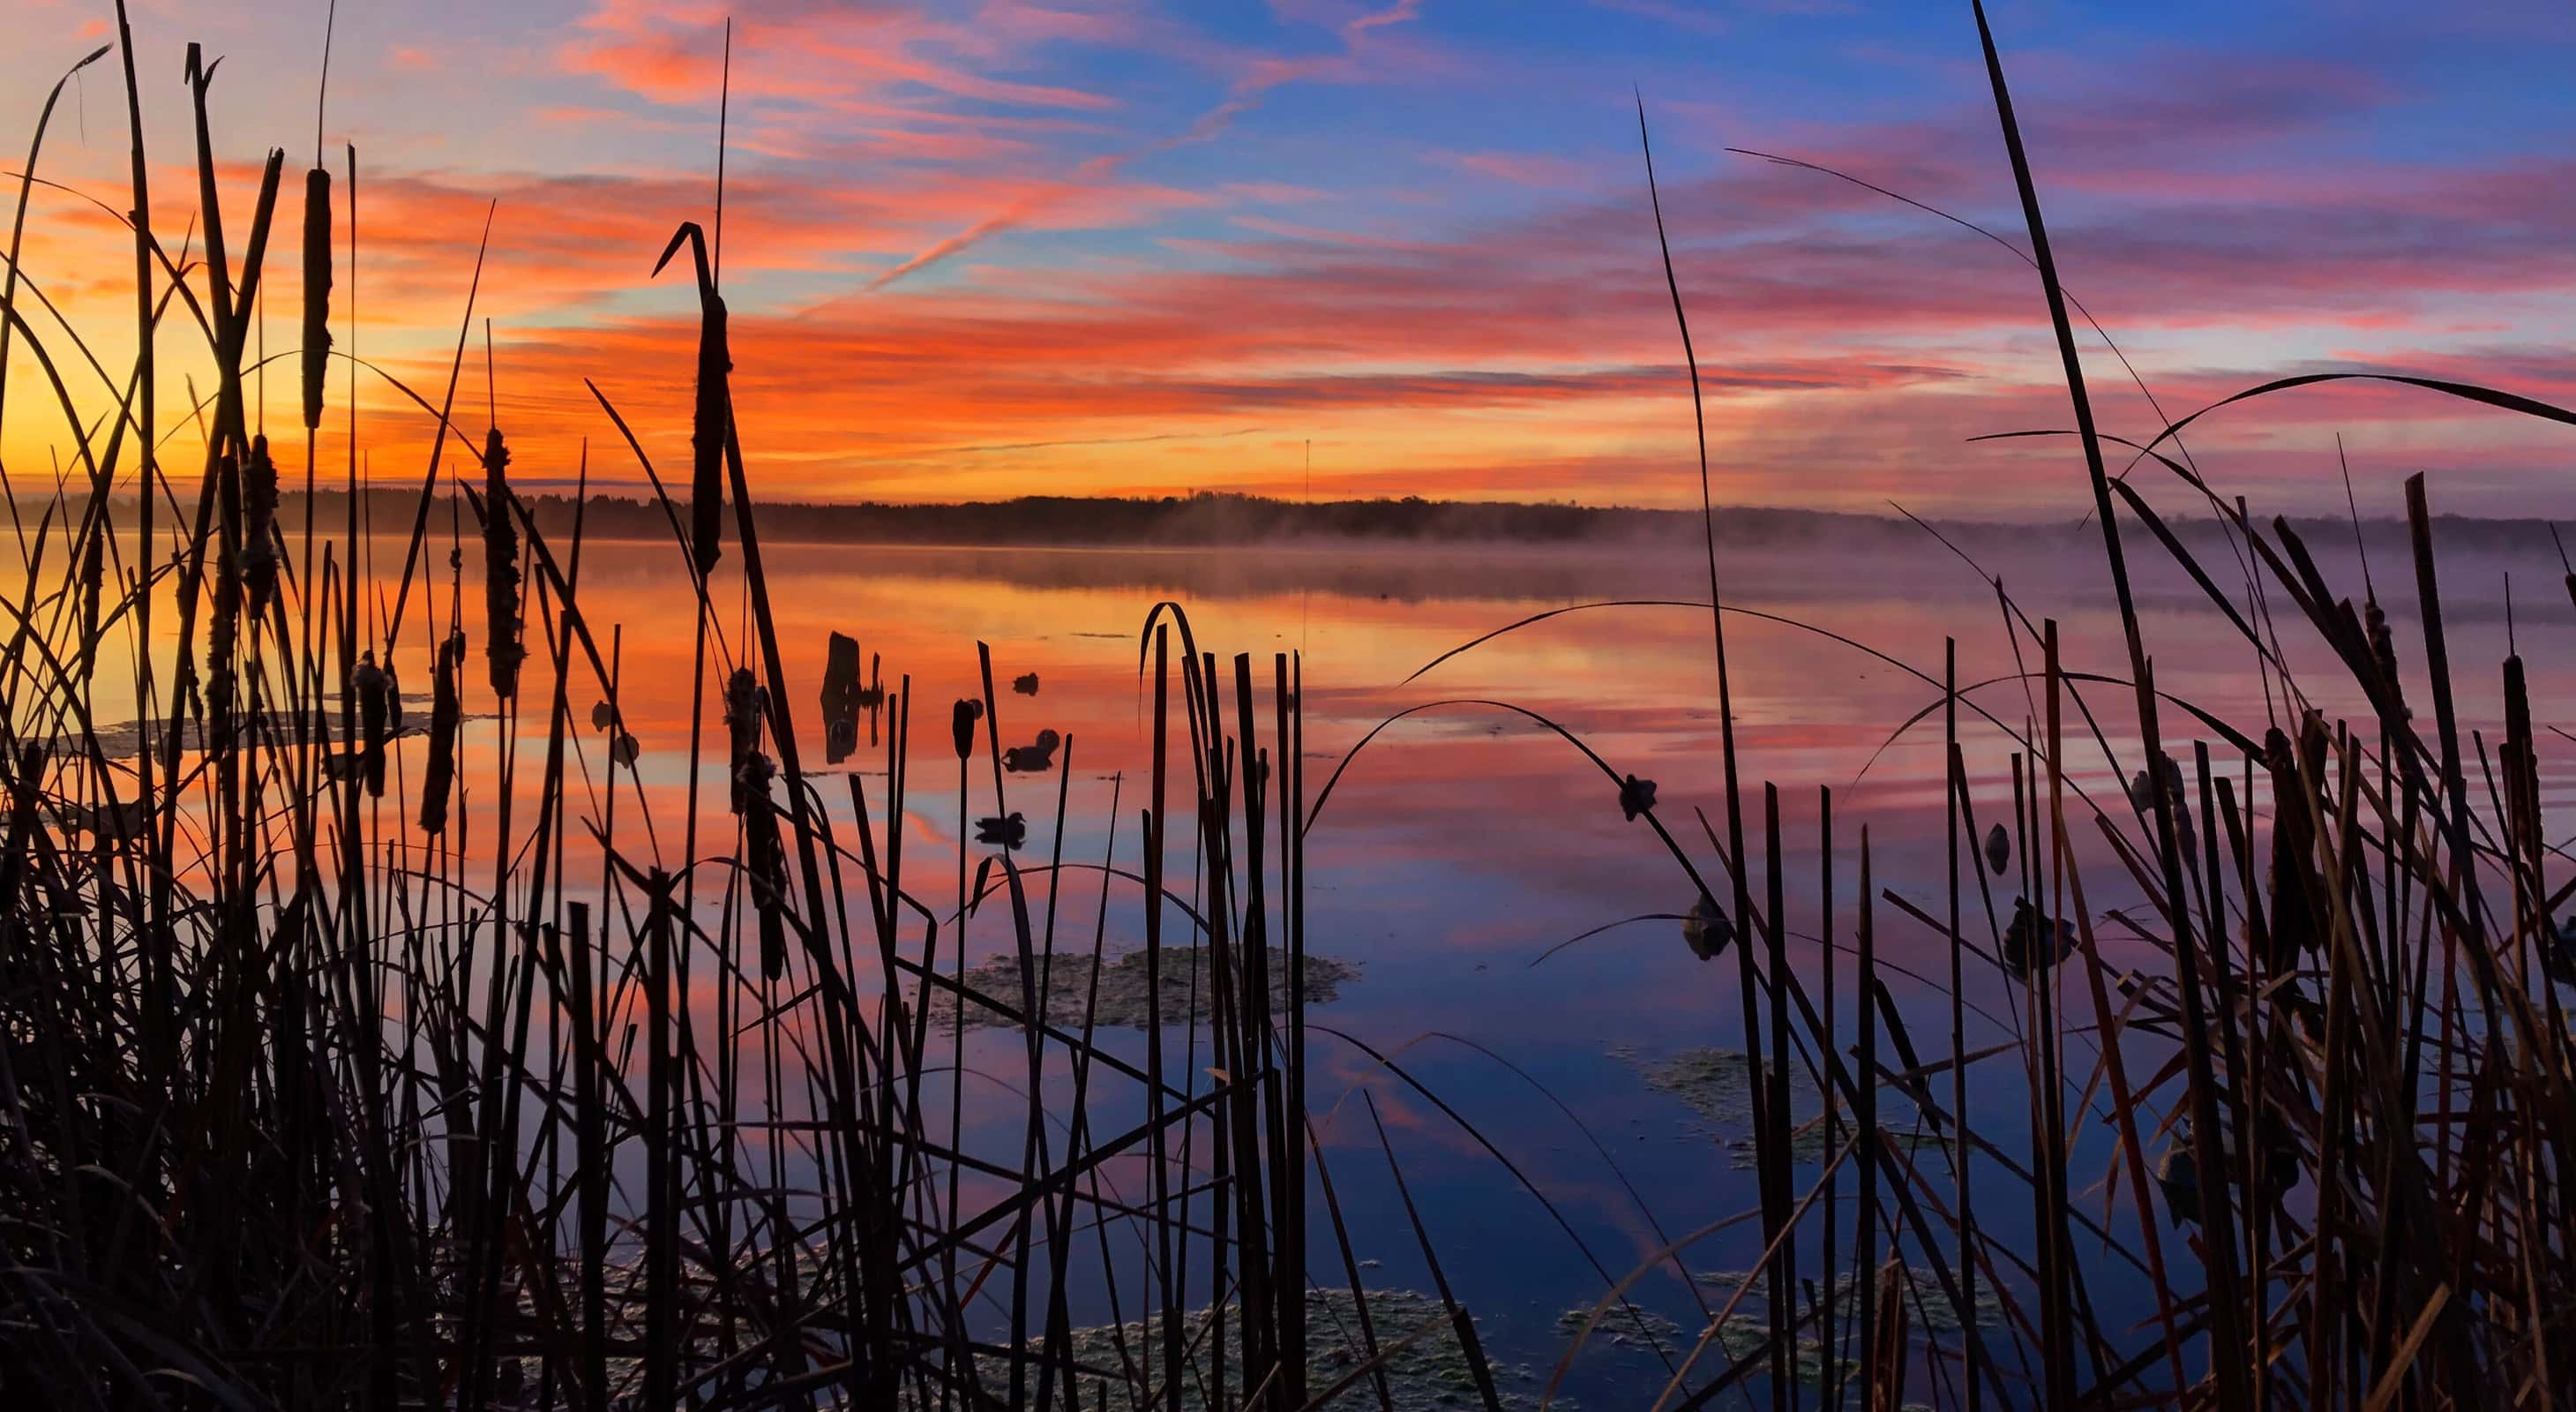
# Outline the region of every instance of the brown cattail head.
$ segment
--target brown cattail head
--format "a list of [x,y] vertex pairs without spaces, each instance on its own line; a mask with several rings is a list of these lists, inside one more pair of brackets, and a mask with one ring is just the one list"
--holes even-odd
[[487,614],[487,656],[491,686],[499,697],[510,698],[516,694],[519,666],[525,654],[520,639],[520,585],[518,536],[511,515],[506,469],[510,457],[498,427],[488,430],[484,460],[487,474],[484,537]]
[[2366,632],[2373,659],[2393,700],[2401,697],[2393,634],[2386,614],[2373,595],[2366,600],[2365,609]]
[[265,612],[275,591],[279,564],[275,518],[279,497],[279,478],[265,435],[253,438],[251,452],[242,469],[242,568],[250,615],[255,620]]
[[318,429],[322,411],[327,360],[332,341],[328,329],[330,293],[333,284],[331,178],[327,170],[317,165],[307,173],[304,212],[302,261],[303,279],[301,370],[303,421],[309,432]]
[[363,651],[350,679],[359,705],[360,735],[357,743],[368,793],[371,798],[381,798],[384,790],[386,742],[389,737],[387,700],[391,693],[389,676],[376,662],[372,651]]
[[787,894],[785,855],[777,813],[769,795],[770,783],[776,773],[775,766],[766,754],[754,749],[738,765],[734,781],[738,809],[744,816],[749,881],[761,937],[763,974],[772,981],[784,974],[787,956],[784,920]]
[[956,755],[962,761],[970,758],[973,753],[977,722],[983,714],[982,702],[971,699],[958,699],[952,708],[952,735]]
[[2312,862],[2317,838],[2306,792],[2315,787],[2323,771],[2326,740],[2321,720],[2311,714],[2296,745],[2278,726],[2267,732],[2264,756],[2273,781],[2274,817],[2271,857],[2270,969],[2276,974],[2295,966],[2300,952],[2316,948],[2322,935],[2315,900],[2322,886]]
[[228,448],[217,463],[218,502],[223,508],[228,530],[215,536],[217,557],[209,629],[208,703],[210,748],[219,754],[234,744],[234,700],[237,682],[238,637],[242,598],[241,567],[236,545],[240,497],[240,468],[237,456]]
[[106,532],[104,526],[88,538],[84,549],[80,575],[85,642],[94,643],[97,636],[105,574],[105,551]]
[[748,668],[737,667],[728,680],[725,690],[724,718],[730,737],[731,811],[739,815],[766,801],[767,765],[759,750],[768,697]]
[[722,470],[730,424],[728,318],[723,299],[710,287],[702,291],[702,327],[693,422],[693,549],[700,576],[710,573],[720,557],[723,490]]
[[657,276],[684,244],[691,247],[702,315],[692,433],[693,461],[692,554],[700,578],[711,572],[720,555],[723,473],[730,427],[728,315],[711,270],[703,230],[693,221],[681,224],[653,269]]
[[458,729],[462,715],[458,680],[467,645],[462,631],[453,627],[436,654],[428,758],[424,774],[419,823],[424,833],[435,836],[443,832],[447,818],[448,796],[453,787]]

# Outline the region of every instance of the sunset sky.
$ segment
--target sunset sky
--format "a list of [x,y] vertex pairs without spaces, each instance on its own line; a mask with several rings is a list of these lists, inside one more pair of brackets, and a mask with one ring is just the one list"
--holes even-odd
[[[461,406],[484,418],[480,318],[492,319],[498,416],[529,482],[569,484],[584,436],[598,483],[641,481],[582,378],[617,401],[663,469],[683,467],[696,300],[681,270],[647,274],[678,221],[713,221],[722,22],[735,19],[722,249],[743,437],[756,488],[772,497],[931,499],[1223,489],[1302,494],[1343,494],[1695,504],[1690,405],[1649,218],[1632,93],[1643,92],[1710,402],[1712,474],[1723,501],[2025,518],[2075,513],[2088,495],[2070,445],[1967,446],[1971,435],[2069,422],[2037,280],[2018,258],[1975,234],[1831,178],[1728,154],[1737,145],[1823,162],[2023,240],[1967,6],[1918,0],[1612,0],[1540,6],[1429,0],[1065,5],[646,0],[347,2],[339,14],[324,135],[341,194],[338,336],[347,347],[347,143],[357,147],[357,348],[436,399],[444,385],[487,205],[498,202]],[[1994,12],[2068,285],[2112,333],[2171,416],[2273,375],[2324,368],[2408,370],[2576,402],[2576,9],[2559,0],[2324,0],[2276,5],[2001,0]],[[2448,509],[2576,516],[2566,474],[2576,434],[2413,394],[2311,390],[2221,413],[2191,444],[2215,482],[2279,509],[2340,507],[2333,437],[2350,447],[2366,510],[2396,513],[2398,476],[2427,469]],[[134,16],[158,232],[174,248],[196,205],[183,45],[225,56],[212,95],[230,238],[240,241],[266,147],[288,150],[266,330],[272,354],[295,338],[294,236],[313,133],[323,0],[141,0]],[[24,269],[111,371],[133,357],[133,256],[121,227],[78,198],[40,190],[30,210]],[[15,170],[48,86],[115,27],[99,0],[19,0],[0,67],[0,147]],[[123,79],[113,53],[65,89],[39,173],[127,208]],[[67,433],[22,344],[0,438],[13,477],[49,479]],[[360,383],[361,439],[376,477],[417,480],[427,429],[383,384]],[[2159,419],[2098,343],[2087,356],[2106,426],[2142,438]],[[106,387],[46,313],[29,311],[88,416]],[[179,448],[196,437],[174,372],[157,419]],[[272,430],[295,426],[292,359],[270,380]],[[342,464],[337,387],[321,464]]]

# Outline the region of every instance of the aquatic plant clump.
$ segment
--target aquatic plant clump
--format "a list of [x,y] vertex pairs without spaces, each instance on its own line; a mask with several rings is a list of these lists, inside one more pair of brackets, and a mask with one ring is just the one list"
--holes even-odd
[[[1081,1025],[1087,1013],[1095,1025],[1143,1031],[1159,1021],[1152,1003],[1157,972],[1142,949],[1106,957],[1096,969],[1097,987],[1094,1004],[1095,967],[1088,954],[1059,954],[1051,959],[1037,957],[1046,982],[1042,1005],[1046,1021],[1060,1027]],[[1211,1014],[1217,997],[1206,946],[1164,947],[1159,952],[1160,1024],[1203,1023]],[[1007,953],[970,967],[965,976],[972,990],[1018,1009],[1026,992],[1020,957]],[[1331,1003],[1360,973],[1353,964],[1311,953],[1303,957],[1304,1001],[1309,1006]],[[1019,1023],[988,1007],[967,1007],[964,1023],[970,1028],[1016,1028]],[[1273,970],[1268,989],[1273,1012],[1285,1012],[1289,999],[1289,979],[1283,971]],[[943,1005],[933,1015],[942,1025],[954,1024],[957,1010]]]
[[[1441,1412],[1482,1406],[1472,1360],[1443,1303],[1432,1295],[1406,1289],[1366,1290],[1365,1323],[1359,1300],[1346,1288],[1319,1287],[1307,1290],[1303,1309],[1311,1340],[1305,1380],[1316,1396],[1348,1379],[1349,1387],[1313,1406],[1315,1412]],[[1118,1324],[1072,1328],[1058,1355],[1070,1361],[1071,1373],[1059,1377],[1064,1406],[1086,1408],[1098,1405],[1168,1407],[1161,1363],[1164,1325],[1160,1315]],[[1232,1304],[1221,1311],[1204,1307],[1187,1312],[1178,1325],[1187,1354],[1179,1382],[1178,1405],[1186,1412],[1211,1412],[1245,1406],[1240,1306]],[[1500,1405],[1507,1412],[1538,1407],[1535,1372],[1521,1363],[1488,1362]],[[1008,1387],[1010,1360],[995,1352],[977,1355],[979,1374],[987,1387]],[[1221,1312],[1225,1331],[1222,1380],[1214,1342]],[[904,1404],[927,1410],[936,1401]]]

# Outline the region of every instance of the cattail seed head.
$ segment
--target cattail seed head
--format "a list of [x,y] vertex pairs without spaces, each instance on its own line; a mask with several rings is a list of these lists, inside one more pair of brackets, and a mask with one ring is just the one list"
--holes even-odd
[[759,923],[764,976],[777,981],[785,971],[787,953],[785,929],[787,886],[785,855],[776,809],[769,796],[770,783],[776,773],[775,766],[766,754],[753,749],[737,768],[734,782],[739,810],[744,817],[747,859],[752,899]]
[[333,284],[331,178],[327,170],[317,165],[307,173],[304,212],[302,261],[303,277],[301,368],[303,422],[308,431],[317,430],[320,423],[331,338],[328,328],[330,293]]
[[387,700],[390,694],[390,680],[387,673],[377,665],[372,651],[362,652],[351,678],[351,685],[358,699],[360,726],[359,750],[368,793],[371,798],[381,798],[384,790],[386,742],[389,736]]
[[487,654],[490,682],[496,694],[506,699],[516,694],[519,667],[525,653],[520,641],[520,583],[518,534],[511,516],[506,469],[510,457],[498,427],[488,430],[485,454],[487,485],[484,537],[487,613]]
[[722,470],[730,425],[728,317],[722,297],[709,288],[702,290],[702,324],[692,436],[694,480],[693,493],[693,551],[700,576],[710,573],[720,557],[723,487]]
[[453,627],[436,654],[428,758],[424,774],[419,823],[424,833],[435,836],[443,832],[447,818],[448,797],[453,787],[458,729],[462,715],[458,680],[467,646],[462,631]]
[[265,612],[275,591],[279,564],[275,518],[279,497],[279,477],[265,435],[253,438],[251,452],[242,469],[242,569],[250,616],[255,620]]
[[[237,681],[236,668],[242,596],[241,566],[232,533],[215,534],[216,565],[209,629],[208,702],[210,749],[219,754],[234,746],[234,701]],[[230,516],[238,514],[240,472],[238,458],[228,449],[216,465],[219,501]]]
[[766,689],[761,688],[748,668],[737,667],[728,680],[725,692],[724,718],[730,738],[731,808],[738,816],[766,801],[766,760],[759,749],[768,700]]

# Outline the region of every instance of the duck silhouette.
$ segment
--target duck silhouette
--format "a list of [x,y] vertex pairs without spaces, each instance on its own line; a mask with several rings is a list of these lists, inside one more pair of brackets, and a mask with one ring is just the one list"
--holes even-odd
[[1683,939],[1694,956],[1701,961],[1711,960],[1721,954],[1734,939],[1732,922],[1714,899],[1704,893],[1696,899],[1681,926]]
[[2180,767],[2170,756],[2158,756],[2151,770],[2143,767],[2131,777],[2127,792],[2134,808],[2152,827],[2157,806],[2161,803],[2167,814],[2176,840],[2187,861],[2195,850],[2196,839],[2190,811],[2185,801],[2185,787]]
[[1053,757],[1061,742],[1059,734],[1052,729],[1040,730],[1032,745],[1006,747],[1003,753],[1003,767],[1007,772],[1020,773],[1043,772],[1052,767]]
[[1015,850],[1025,845],[1027,834],[1026,822],[1020,812],[1014,811],[1002,816],[977,819],[975,839],[978,843],[997,845],[1006,849]]
[[2002,939],[2002,960],[2005,967],[2015,978],[2026,980],[2036,971],[2052,968],[2075,953],[2076,945],[2073,930],[2063,918],[2044,919],[2026,898],[2016,897],[2013,917]]
[[859,643],[844,633],[830,632],[827,645],[827,662],[820,702],[825,733],[827,764],[840,764],[856,750],[860,657]]
[[2576,916],[2557,922],[2545,930],[2540,939],[2540,957],[2545,975],[2561,984],[2576,985]]
[[[2189,1122],[2178,1123],[2175,1137],[2157,1162],[2154,1178],[2166,1202],[2170,1219],[2177,1226],[2197,1225],[2200,1219],[2201,1177]],[[2275,1208],[2299,1182],[2300,1149],[2290,1134],[2275,1128],[2264,1146],[2264,1188]],[[2233,1186],[2240,1163],[2233,1126],[2220,1124],[2219,1158],[2231,1169],[2227,1185]]]

